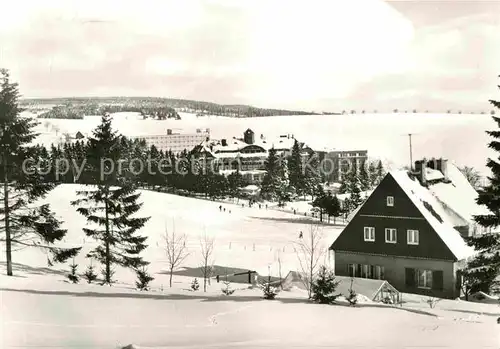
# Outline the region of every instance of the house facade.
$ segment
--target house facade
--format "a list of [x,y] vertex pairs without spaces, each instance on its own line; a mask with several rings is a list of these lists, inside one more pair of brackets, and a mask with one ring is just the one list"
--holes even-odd
[[368,150],[319,150],[314,152],[318,155],[319,159],[323,165],[322,172],[326,174],[324,179],[329,182],[342,182],[342,175],[347,172],[356,165],[358,168],[368,160]]
[[486,210],[474,203],[478,194],[469,190],[470,186],[458,169],[444,159],[428,161],[424,159],[415,163],[415,171],[393,171],[388,173],[362,206],[358,208],[350,221],[329,249],[333,250],[335,274],[342,276],[351,276],[386,280],[401,292],[414,293],[446,298],[454,298],[460,296],[460,281],[457,273],[473,253],[472,249],[466,245],[463,236],[483,233],[473,226],[473,214],[483,214]]

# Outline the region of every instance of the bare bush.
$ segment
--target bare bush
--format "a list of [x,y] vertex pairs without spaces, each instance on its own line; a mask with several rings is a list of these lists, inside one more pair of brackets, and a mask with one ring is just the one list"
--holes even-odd
[[178,269],[189,255],[186,244],[187,244],[187,234],[181,234],[177,235],[175,232],[175,228],[170,234],[166,228],[165,241],[165,246],[168,266],[169,268],[169,284],[171,288],[172,285],[173,272]]
[[202,259],[201,264],[201,270],[204,281],[203,286],[204,292],[208,291],[207,290],[207,283],[213,275],[214,265],[214,260],[213,255],[214,251],[215,239],[206,234],[200,239],[201,255]]
[[300,242],[295,243],[297,256],[303,276],[302,280],[308,292],[308,297],[312,298],[312,287],[314,278],[318,270],[320,258],[325,254],[326,250],[322,245],[322,232],[319,225],[312,223],[309,227],[309,232],[304,235]]

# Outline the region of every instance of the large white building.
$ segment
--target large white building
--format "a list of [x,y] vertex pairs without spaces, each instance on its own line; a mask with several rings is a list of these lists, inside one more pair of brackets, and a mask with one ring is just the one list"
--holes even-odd
[[250,183],[260,183],[265,175],[265,162],[271,148],[275,149],[278,155],[285,158],[290,155],[295,141],[293,135],[283,135],[274,139],[268,139],[262,135],[256,141],[254,132],[248,128],[244,133],[242,140],[235,137],[231,139],[222,139],[218,141],[203,142],[194,150],[198,157],[206,159],[207,163],[215,161],[216,166],[214,166],[219,173],[226,175],[236,171],[238,169],[242,176]]
[[167,129],[167,134],[153,135],[139,135],[131,136],[130,139],[144,139],[149,147],[150,146],[154,145],[157,149],[165,152],[170,151],[174,153],[180,153],[185,150],[190,151],[199,144],[210,139],[210,129],[196,129],[196,132],[188,133],[174,131],[171,129]]

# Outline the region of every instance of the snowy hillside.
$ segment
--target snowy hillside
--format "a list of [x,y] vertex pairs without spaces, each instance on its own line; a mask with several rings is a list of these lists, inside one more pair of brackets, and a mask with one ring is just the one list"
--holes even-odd
[[[140,232],[148,237],[148,248],[144,253],[144,259],[151,262],[150,271],[158,274],[166,269],[165,243],[164,238],[166,230],[188,236],[188,247],[190,255],[184,264],[188,267],[198,267],[200,262],[200,239],[205,233],[215,239],[215,264],[228,267],[248,269],[267,272],[269,264],[273,266],[273,275],[277,275],[276,255],[279,250],[283,260],[283,272],[298,270],[297,257],[293,248],[300,231],[309,232],[310,224],[304,221],[304,217],[278,211],[255,208],[244,208],[239,205],[225,204],[226,212],[219,212],[220,203],[143,190],[140,199],[144,204],[139,216],[151,218]],[[82,230],[86,223],[84,217],[78,214],[70,202],[76,199],[76,190],[82,187],[76,185],[67,184],[56,187],[45,199],[59,218],[65,222],[63,227],[69,231],[63,243],[68,246],[83,246],[83,250],[76,260],[83,265],[89,264],[84,259],[84,255],[91,247],[95,246],[95,242],[85,236]],[[14,261],[31,265],[46,265],[46,257],[40,252],[32,250],[22,250],[14,254]],[[340,227],[324,226],[322,230],[324,237],[323,247],[328,247],[340,233]],[[132,282],[135,277],[130,271],[118,269],[116,275],[118,279],[132,277]],[[154,283],[158,285],[163,282],[160,276]],[[4,261],[5,256],[1,254],[0,261]]]
[[[200,265],[198,237],[206,232],[215,238],[215,265],[257,270],[261,275],[266,275],[268,264],[273,275],[277,275],[276,253],[280,251],[283,261],[283,273],[298,269],[297,257],[292,247],[299,231],[308,232],[309,224],[301,217],[278,211],[223,204],[227,212],[219,211],[220,203],[153,192],[143,191],[141,198],[144,204],[141,214],[152,217],[142,231],[148,238],[149,248],[144,252],[145,259],[151,262],[150,271],[155,278],[148,292],[135,291],[135,277],[131,272],[118,268],[115,277],[120,282],[111,286],[87,285],[83,280],[78,284],[67,284],[68,265],[58,265],[48,268],[43,253],[29,249],[14,252],[14,277],[5,276],[4,253],[0,259],[0,274],[1,317],[0,348],[52,347],[65,348],[119,348],[134,342],[140,348],[270,347],[277,348],[304,347],[374,347],[395,348],[411,346],[467,348],[499,347],[497,318],[498,306],[443,300],[436,309],[430,310],[424,300],[404,296],[409,303],[401,309],[375,307],[368,301],[355,308],[342,305],[328,306],[307,303],[306,294],[301,289],[281,292],[275,301],[264,301],[260,289],[250,289],[244,284],[231,284],[236,291],[232,296],[221,296],[222,284],[212,281],[207,293],[189,291],[189,286],[195,274],[176,273],[172,289],[168,287],[165,253],[162,246],[165,227],[188,235],[188,248],[191,254],[183,265],[194,269]],[[83,256],[94,243],[83,235],[84,220],[69,203],[75,198],[76,185],[60,185],[45,198],[58,216],[64,220],[68,233],[64,244],[84,247],[76,261],[82,273],[88,263]],[[340,227],[324,226],[323,246],[327,247],[338,235]],[[359,328],[371,329],[360,335]]]

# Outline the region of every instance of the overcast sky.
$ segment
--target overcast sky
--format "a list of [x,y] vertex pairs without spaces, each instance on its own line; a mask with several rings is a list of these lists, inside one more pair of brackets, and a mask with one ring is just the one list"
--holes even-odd
[[312,110],[371,109],[490,109],[487,99],[499,97],[500,51],[500,1],[443,1],[321,0],[190,0],[128,1],[18,0],[11,2],[0,23],[0,66],[9,68],[25,97],[93,96],[159,96],[202,100],[224,103]]

